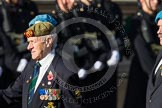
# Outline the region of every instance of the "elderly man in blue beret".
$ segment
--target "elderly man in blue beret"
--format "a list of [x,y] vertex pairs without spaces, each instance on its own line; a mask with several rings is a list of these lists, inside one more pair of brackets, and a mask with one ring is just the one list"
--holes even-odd
[[[3,108],[8,106],[6,105],[12,105],[12,104],[17,102],[22,103],[22,108],[83,108],[81,103],[79,101],[81,94],[79,90],[74,90],[76,89],[71,90],[67,87],[73,87],[67,85],[77,85],[74,83],[78,83],[78,81],[76,81],[77,77],[70,78],[74,73],[67,69],[64,64],[63,61],[59,55],[60,54],[57,54],[55,50],[55,46],[57,42],[57,36],[53,31],[54,27],[56,26],[57,22],[53,17],[47,14],[42,14],[44,15],[39,15],[34,18],[29,24],[29,28],[24,32],[24,36],[27,38],[28,44],[27,48],[31,53],[32,60],[31,60],[22,73],[16,80],[15,82],[6,89],[4,90],[0,90],[0,107]],[[68,86],[63,86],[66,85]]]
[[[148,84],[147,90],[146,101],[146,108],[162,108],[162,100],[161,102],[162,98],[162,52],[160,52],[156,60],[156,62],[153,69],[151,75],[150,73],[150,78]],[[155,21],[157,24],[158,28],[159,28],[157,32],[159,40],[160,40],[160,45],[162,45],[162,11],[160,11],[156,16]]]

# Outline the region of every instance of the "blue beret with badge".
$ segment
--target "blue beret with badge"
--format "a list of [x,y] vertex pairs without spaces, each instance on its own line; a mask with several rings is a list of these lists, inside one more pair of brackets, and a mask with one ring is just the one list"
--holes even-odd
[[162,19],[162,11],[158,12],[155,19],[155,23],[157,23],[159,19]]
[[29,27],[33,25],[38,22],[49,22],[54,26],[56,26],[58,22],[51,16],[47,14],[40,14],[42,15],[38,15],[33,19],[29,22]]

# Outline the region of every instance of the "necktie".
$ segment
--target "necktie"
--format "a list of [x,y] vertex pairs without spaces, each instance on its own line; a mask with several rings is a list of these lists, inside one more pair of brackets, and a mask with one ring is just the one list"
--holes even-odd
[[36,83],[38,78],[40,67],[41,66],[39,62],[37,62],[34,67],[33,77],[32,78],[31,82],[29,86],[29,95],[28,104],[30,104],[32,100],[34,93]]
[[157,83],[157,79],[161,76],[162,68],[162,64],[161,64],[157,71],[155,75],[155,85]]

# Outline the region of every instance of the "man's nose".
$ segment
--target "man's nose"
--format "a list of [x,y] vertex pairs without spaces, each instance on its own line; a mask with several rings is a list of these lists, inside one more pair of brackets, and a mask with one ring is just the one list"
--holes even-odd
[[27,47],[27,50],[31,50],[33,47],[33,46],[30,42]]
[[157,32],[157,34],[158,34],[162,33],[162,28],[159,28]]

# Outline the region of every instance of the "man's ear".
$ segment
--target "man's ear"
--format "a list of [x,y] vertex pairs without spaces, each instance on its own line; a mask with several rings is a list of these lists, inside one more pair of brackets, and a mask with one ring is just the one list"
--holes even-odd
[[47,37],[46,39],[46,43],[47,47],[52,46],[50,45],[54,42],[53,41],[51,37]]
[[144,0],[139,0],[139,3],[141,4],[146,1]]

